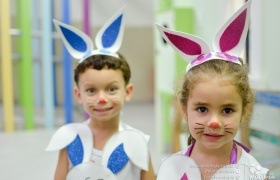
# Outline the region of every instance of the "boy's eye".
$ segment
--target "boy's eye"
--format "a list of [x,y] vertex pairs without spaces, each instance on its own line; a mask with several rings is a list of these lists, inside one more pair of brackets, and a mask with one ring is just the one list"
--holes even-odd
[[201,107],[197,108],[197,111],[201,113],[203,113],[207,112],[207,108],[205,107]]
[[115,87],[110,87],[108,90],[110,93],[114,92],[118,89]]
[[94,93],[95,91],[95,89],[93,88],[89,88],[91,89],[87,89],[86,92],[90,93]]
[[230,108],[225,108],[224,110],[223,108],[223,113],[228,114],[232,113],[234,111]]

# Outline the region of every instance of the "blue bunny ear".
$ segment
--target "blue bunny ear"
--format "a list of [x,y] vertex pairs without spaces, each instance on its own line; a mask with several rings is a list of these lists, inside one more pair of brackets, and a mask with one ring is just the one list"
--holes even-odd
[[124,27],[123,19],[124,17],[124,11],[125,7],[124,7],[116,13],[111,19],[106,22],[104,26],[100,29],[96,36],[95,41],[98,51],[102,53],[109,54],[115,53],[119,50],[123,39]]
[[71,55],[73,57],[76,59],[81,59],[88,55],[92,52],[94,46],[92,41],[91,38],[81,31],[69,25],[63,23],[56,20],[53,20],[54,23],[56,28],[60,35],[66,48]]

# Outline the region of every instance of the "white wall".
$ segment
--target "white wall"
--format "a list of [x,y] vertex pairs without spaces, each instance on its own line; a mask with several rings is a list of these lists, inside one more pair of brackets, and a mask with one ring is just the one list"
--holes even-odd
[[[135,27],[144,26],[151,26],[154,21],[153,17],[154,11],[154,0],[98,0],[90,0],[90,13],[91,25],[94,27],[98,27],[102,25],[117,11],[124,6],[126,6],[125,19],[126,17],[126,26],[137,26]],[[71,4],[70,3],[71,13],[71,20],[78,22],[83,20],[83,5],[82,0],[70,0]],[[61,1],[55,1],[55,16],[59,18],[62,16],[61,11]]]

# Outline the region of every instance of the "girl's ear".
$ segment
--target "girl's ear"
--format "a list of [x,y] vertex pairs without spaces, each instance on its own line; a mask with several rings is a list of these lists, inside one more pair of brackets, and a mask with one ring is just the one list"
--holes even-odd
[[187,123],[188,120],[187,107],[181,105],[180,108],[181,106],[181,112],[182,116]]
[[82,100],[80,91],[78,87],[76,85],[74,88],[74,93],[77,100],[79,104],[82,104]]
[[253,106],[253,104],[251,103],[247,103],[243,109],[241,119],[240,121],[242,121],[246,119],[248,119],[248,116],[249,118],[252,112]]
[[128,84],[126,87],[126,91],[125,100],[126,102],[130,101],[131,98],[133,93],[134,88],[133,84]]

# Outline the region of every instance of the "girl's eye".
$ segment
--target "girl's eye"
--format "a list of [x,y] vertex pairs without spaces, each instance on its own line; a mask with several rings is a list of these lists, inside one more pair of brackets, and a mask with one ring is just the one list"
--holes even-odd
[[229,114],[233,112],[234,111],[230,108],[225,108],[223,111],[224,114]]
[[112,93],[116,91],[118,89],[115,87],[111,87],[108,89],[109,93]]
[[91,94],[95,92],[95,89],[93,88],[89,88],[91,89],[88,89],[85,91]]
[[201,107],[197,108],[197,111],[201,113],[203,113],[207,112],[207,108],[205,107]]

